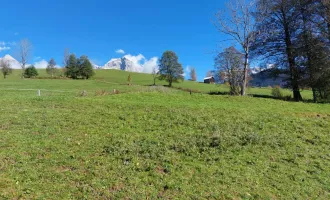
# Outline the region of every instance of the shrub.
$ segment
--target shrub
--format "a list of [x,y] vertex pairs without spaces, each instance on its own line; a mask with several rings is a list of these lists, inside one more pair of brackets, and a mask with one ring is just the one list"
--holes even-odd
[[130,73],[127,79],[128,85],[131,85],[131,80],[132,82],[131,75]]
[[119,94],[120,93],[119,90],[115,89],[114,88],[112,94]]
[[283,94],[281,90],[280,86],[274,86],[276,87],[272,88],[272,92],[271,92],[273,97],[278,98],[282,98],[283,96]]
[[79,96],[84,97],[88,95],[86,94],[88,94],[86,90],[84,90],[80,92],[79,95]]
[[24,77],[28,78],[32,78],[38,76],[38,73],[35,67],[33,65],[25,69],[24,73]]
[[110,93],[105,90],[99,90],[95,92],[95,96],[104,96],[109,94]]

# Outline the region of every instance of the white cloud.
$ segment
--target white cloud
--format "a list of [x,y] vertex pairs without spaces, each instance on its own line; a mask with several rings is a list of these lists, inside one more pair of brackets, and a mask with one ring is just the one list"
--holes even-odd
[[[46,60],[42,59],[43,60],[34,63],[34,65],[36,68],[43,69],[47,68],[48,64],[48,62]],[[57,68],[60,68],[60,66],[58,65],[54,66]]]
[[183,76],[189,75],[191,71],[191,70],[193,67],[189,65],[188,64],[184,70],[184,72]]
[[148,73],[152,73],[152,69],[154,68],[158,69],[158,63],[157,65],[158,59],[157,57],[153,57],[149,59],[147,59],[141,54],[139,54],[136,56],[129,54],[128,54],[124,56],[124,57],[131,61],[132,61],[134,67],[142,70],[141,71],[141,72]]
[[3,46],[1,47],[0,45],[0,52],[3,51],[10,50],[11,48],[7,46]]
[[125,51],[123,49],[119,49],[115,51],[117,52],[115,53],[120,54],[125,54]]
[[188,65],[187,67],[186,65],[185,72],[190,73],[192,68],[192,67]]
[[8,42],[0,41],[0,53],[2,51],[6,51],[11,49],[11,47],[9,46],[13,46],[17,44],[14,42]]
[[155,68],[157,72],[158,70],[158,57],[153,57],[149,60],[146,60],[143,67],[143,72],[146,73],[152,73],[154,67]]
[[14,42],[8,42],[7,44],[11,46],[14,46],[18,43]]
[[38,68],[42,69],[47,68],[48,62],[47,61],[43,59],[43,60],[37,62],[36,61],[34,65],[37,69]]
[[0,52],[3,51],[10,50],[11,49],[8,45],[7,47],[7,43],[3,41],[0,41]]
[[41,59],[41,57],[39,56],[33,58],[35,59],[33,60],[37,61]]
[[15,32],[14,34],[15,36],[19,35],[19,32]]

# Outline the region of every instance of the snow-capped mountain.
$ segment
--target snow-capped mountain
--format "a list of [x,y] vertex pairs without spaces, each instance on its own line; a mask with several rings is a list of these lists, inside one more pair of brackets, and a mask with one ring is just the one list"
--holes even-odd
[[6,55],[2,58],[0,58],[0,62],[2,60],[9,63],[11,67],[11,68],[16,69],[21,69],[21,65],[20,64],[16,59],[11,56],[7,54],[8,55]]
[[[6,55],[2,58],[0,58],[0,60],[4,60],[4,61],[9,63],[11,68],[14,69],[21,69],[21,63],[11,56],[7,54],[8,55]],[[46,60],[43,59],[38,61],[33,64],[37,69],[45,69],[47,67],[48,63]],[[28,63],[26,63],[25,67],[28,67],[32,65]],[[58,68],[61,66],[57,65],[55,66]]]
[[104,69],[114,69],[126,71],[133,72],[142,72],[142,68],[139,66],[134,66],[133,62],[128,59],[124,57],[122,58],[116,58],[112,59],[101,68]]
[[266,67],[262,68],[261,67],[257,67],[251,68],[251,73],[253,74],[257,74],[263,71],[274,68],[276,66],[273,64],[267,64]]
[[91,62],[92,65],[94,69],[102,69],[102,66],[96,65],[95,63]]

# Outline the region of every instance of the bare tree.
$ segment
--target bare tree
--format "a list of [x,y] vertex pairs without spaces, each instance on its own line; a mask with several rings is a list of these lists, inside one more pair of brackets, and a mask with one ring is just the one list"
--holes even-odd
[[209,70],[206,74],[207,77],[209,77],[213,76],[213,73],[210,71]]
[[63,63],[64,67],[63,65],[64,68],[68,65],[70,56],[70,53],[69,48],[66,48],[64,51]]
[[230,94],[233,95],[239,95],[241,91],[242,84],[244,73],[244,54],[240,53],[238,50],[233,47],[229,47],[231,48],[226,48],[223,52],[219,53],[215,58],[215,67],[218,75],[222,77],[220,78],[225,82],[229,83],[230,87]]
[[12,69],[9,62],[7,62],[3,60],[1,60],[0,63],[0,69],[4,77],[5,80],[7,76],[8,75],[12,73]]
[[19,58],[21,65],[22,70],[23,70],[22,74],[22,78],[24,78],[24,71],[29,58],[31,56],[32,46],[32,45],[28,39],[24,39],[20,41],[19,46]]
[[190,76],[192,81],[196,81],[197,79],[196,71],[194,67],[193,66],[190,70]]
[[48,63],[46,70],[47,73],[53,78],[57,70],[56,65],[56,63],[54,59],[52,58]]
[[238,43],[244,52],[244,71],[241,90],[241,94],[243,97],[246,93],[248,74],[249,60],[250,48],[255,38],[256,32],[256,28],[253,16],[252,15],[255,9],[255,4],[253,0],[232,0],[227,3],[227,9],[223,11],[219,11],[216,15],[216,20],[215,25],[219,32],[223,33],[231,37],[231,39]]
[[152,69],[153,83],[154,87],[156,84],[156,79],[157,79],[159,74],[157,69],[155,68],[157,67],[153,67]]

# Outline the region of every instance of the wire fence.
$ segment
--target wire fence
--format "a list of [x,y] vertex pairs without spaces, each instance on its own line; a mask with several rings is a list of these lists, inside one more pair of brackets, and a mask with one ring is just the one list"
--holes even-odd
[[[11,96],[24,97],[22,96],[30,97],[37,96],[35,97],[52,96],[102,96],[114,94],[131,93],[148,93],[153,92],[164,93],[187,92],[180,89],[174,90],[166,87],[160,86],[149,86],[151,87],[143,86],[120,86],[110,88],[90,88],[82,89],[82,88],[62,90],[54,89],[49,89],[27,88],[0,88],[0,97]],[[188,93],[194,92],[189,90]]]
[[26,89],[8,88],[0,88],[0,93],[1,91],[2,95],[13,95],[13,93],[16,95],[22,95],[27,96],[25,95],[32,96],[57,96],[76,95],[80,92],[77,92],[77,90],[58,90],[40,89],[31,89],[33,88]]

